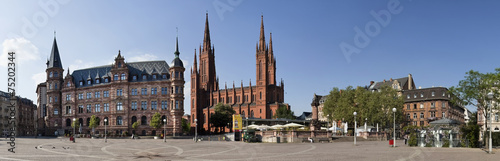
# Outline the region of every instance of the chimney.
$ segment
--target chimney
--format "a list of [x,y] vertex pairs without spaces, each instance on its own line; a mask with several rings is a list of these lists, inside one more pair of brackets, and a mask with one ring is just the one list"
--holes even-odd
[[408,89],[411,90],[413,89],[413,82],[412,75],[410,74],[408,74]]

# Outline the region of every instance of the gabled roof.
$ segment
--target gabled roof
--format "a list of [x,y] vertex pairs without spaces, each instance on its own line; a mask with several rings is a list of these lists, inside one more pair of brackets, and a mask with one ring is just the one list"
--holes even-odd
[[[162,74],[162,73],[169,74],[168,70],[169,68],[168,64],[164,61],[147,61],[143,62],[138,62],[126,63],[129,71],[129,81],[131,77],[135,75],[138,76],[138,79],[135,81],[147,81],[151,79],[142,80],[142,79],[141,75]],[[86,79],[90,76],[96,76],[95,80],[100,76],[107,77],[111,77],[111,73],[112,65],[106,65],[104,66],[100,66],[91,68],[76,70],[71,74],[73,78],[74,83],[76,87],[84,87],[91,86],[94,84],[87,84]],[[83,86],[80,86],[79,81],[83,81]],[[104,81],[100,81],[100,85],[104,83]],[[162,78],[163,77],[158,77],[157,80]]]
[[399,86],[403,88],[407,83],[409,78],[410,77],[404,77],[402,78],[394,79],[391,81],[392,80],[388,80],[380,82],[376,82],[372,84],[369,88],[371,90],[378,90],[385,85],[390,86],[396,81],[399,82]]

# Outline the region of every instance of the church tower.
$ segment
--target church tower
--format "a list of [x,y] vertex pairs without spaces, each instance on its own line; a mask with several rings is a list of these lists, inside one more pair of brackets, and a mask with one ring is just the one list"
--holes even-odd
[[46,77],[47,96],[45,97],[48,99],[47,104],[47,115],[46,124],[50,129],[50,133],[62,127],[62,122],[61,118],[62,114],[61,101],[62,103],[61,91],[63,83],[63,79],[64,71],[61,61],[55,35],[49,60],[47,60]]

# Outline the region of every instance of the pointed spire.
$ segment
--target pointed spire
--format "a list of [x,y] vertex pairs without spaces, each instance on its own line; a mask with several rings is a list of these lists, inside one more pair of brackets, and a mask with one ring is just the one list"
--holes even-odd
[[270,33],[269,47],[269,51],[272,55],[273,50],[272,47],[273,49],[272,42],[272,33]]
[[197,71],[197,59],[196,55],[197,57],[196,51],[196,47],[194,50],[194,56],[193,67],[191,68],[194,68],[194,71]]
[[118,54],[117,58],[121,58],[122,57],[121,54],[121,50],[119,50],[119,54]]
[[261,51],[265,50],[266,43],[265,42],[264,28],[263,19],[263,15],[261,15],[261,22],[260,33],[260,37],[259,44]]
[[227,91],[227,82],[225,82],[225,88]]
[[47,68],[63,68],[62,65],[62,61],[61,63],[60,57],[56,40],[55,33],[54,35],[54,39],[52,48],[50,57],[48,61],[47,62]]
[[204,36],[203,45],[203,49],[206,50],[210,48],[210,43],[211,45],[210,38],[209,26],[208,17],[208,11],[206,14],[206,20],[205,27]]
[[176,51],[174,53],[176,58],[178,58],[180,53],[179,51],[178,44],[178,35],[176,38]]

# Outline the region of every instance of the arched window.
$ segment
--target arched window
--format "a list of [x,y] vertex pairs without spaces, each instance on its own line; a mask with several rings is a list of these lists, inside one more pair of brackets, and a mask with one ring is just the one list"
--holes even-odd
[[258,74],[258,79],[261,79],[262,70],[261,69],[261,63],[262,63],[259,59],[258,70],[259,73]]
[[123,124],[122,119],[122,117],[121,116],[117,116],[116,121],[116,125],[122,125]]
[[71,126],[71,119],[67,118],[69,119],[66,119],[66,125],[67,127]]
[[262,100],[262,92],[260,92],[260,100]]
[[90,124],[91,117],[90,119],[90,117],[88,118],[87,119],[86,125],[89,126]]
[[141,119],[141,125],[147,125],[147,117],[146,116],[142,116]]
[[78,119],[79,123],[78,121],[79,125],[77,126],[83,125],[83,123],[84,123],[82,118],[80,118]]
[[131,122],[132,124],[136,122],[137,122],[137,117],[136,116],[132,116],[132,121]]

